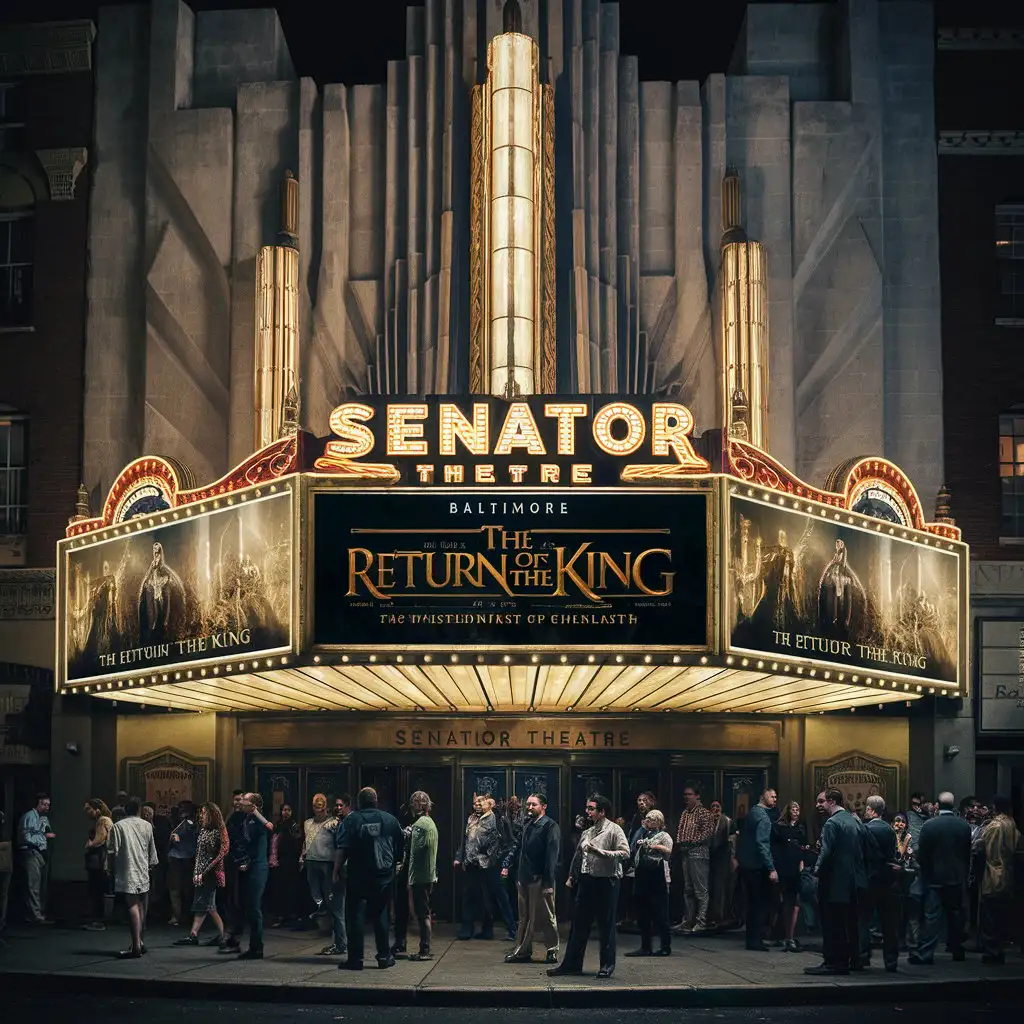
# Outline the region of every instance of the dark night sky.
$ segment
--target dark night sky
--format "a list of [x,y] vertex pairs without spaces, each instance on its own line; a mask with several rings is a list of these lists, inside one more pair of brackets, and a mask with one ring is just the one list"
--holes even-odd
[[[405,56],[405,9],[423,0],[281,0],[277,6],[298,75],[349,84],[384,81],[387,61]],[[622,52],[639,56],[642,80],[702,80],[711,72],[726,70],[748,0],[621,0]],[[942,24],[971,26],[1024,25],[1024,0],[939,0],[937,20]],[[99,4],[93,0],[7,0],[0,23],[95,18]],[[258,0],[190,0],[195,10],[271,6]],[[327,16],[332,24],[325,24],[325,11],[337,12],[344,8],[344,20],[336,13]],[[112,4],[131,0],[106,0]]]

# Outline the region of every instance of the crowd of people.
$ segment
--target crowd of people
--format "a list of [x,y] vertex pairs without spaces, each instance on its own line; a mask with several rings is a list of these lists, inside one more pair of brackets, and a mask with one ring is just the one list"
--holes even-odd
[[[1018,891],[1024,884],[1024,848],[1007,799],[997,795],[989,805],[943,792],[934,802],[915,792],[906,811],[892,813],[880,795],[869,796],[861,814],[853,813],[837,789],[817,793],[818,839],[812,844],[795,800],[780,805],[772,788],[734,822],[717,801],[704,806],[699,784],[685,785],[683,809],[673,835],[652,791],[639,794],[632,819],[614,818],[610,799],[594,793],[565,839],[541,792],[499,804],[490,793],[475,794],[451,867],[463,879],[458,940],[492,939],[498,923],[510,945],[506,963],[532,963],[537,940],[550,976],[579,974],[594,925],[599,937],[598,977],[609,978],[615,970],[618,933],[637,933],[640,943],[626,957],[672,956],[674,938],[743,928],[747,951],[801,951],[808,935],[820,934],[822,963],[804,969],[807,974],[843,975],[868,968],[877,947],[886,971],[896,971],[902,951],[911,964],[933,964],[943,928],[951,960],[964,960],[970,935],[984,963],[1003,964],[1007,947],[1024,943],[1024,923]],[[117,955],[128,960],[146,955],[146,920],[162,912],[185,932],[174,945],[210,947],[243,961],[263,958],[265,913],[272,927],[328,927],[330,940],[319,952],[349,971],[364,968],[366,928],[372,929],[377,967],[432,959],[432,893],[438,877],[438,834],[428,793],[411,793],[400,820],[378,806],[377,792],[367,786],[356,797],[315,795],[305,821],[287,803],[268,819],[259,793],[237,790],[226,819],[216,803],[182,803],[164,818],[154,805],[120,792],[112,809],[99,797],[86,801],[84,858],[90,901],[89,930],[102,930],[117,916],[127,924],[131,943]],[[56,838],[49,821],[50,797],[42,793],[17,824],[27,920],[43,926],[46,917],[49,844]],[[558,930],[558,889],[569,889],[571,927],[563,955]],[[405,948],[411,924],[419,931],[415,952]]]

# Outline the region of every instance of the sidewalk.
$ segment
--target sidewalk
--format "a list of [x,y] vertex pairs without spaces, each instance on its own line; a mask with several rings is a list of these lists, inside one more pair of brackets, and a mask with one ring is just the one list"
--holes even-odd
[[502,962],[508,947],[505,941],[454,942],[454,929],[442,926],[435,933],[433,962],[417,963],[401,960],[394,969],[377,970],[371,953],[364,972],[338,971],[335,959],[315,955],[326,941],[310,932],[267,930],[264,961],[242,964],[211,949],[171,945],[184,931],[157,926],[147,936],[148,955],[136,961],[116,961],[115,952],[127,944],[127,928],[115,926],[102,934],[53,928],[9,929],[0,948],[0,988],[85,993],[117,991],[119,995],[270,1002],[417,1006],[574,1007],[652,1007],[765,1006],[990,999],[1024,992],[1024,958],[1014,950],[1003,967],[983,966],[977,954],[956,965],[940,950],[933,967],[909,966],[903,956],[898,974],[884,973],[877,949],[871,970],[847,977],[807,977],[801,971],[821,959],[817,953],[746,952],[740,934],[676,940],[672,958],[625,958],[623,954],[637,945],[636,936],[619,935],[617,971],[609,981],[596,981],[597,947],[592,941],[583,977],[550,979],[541,964],[507,965]]

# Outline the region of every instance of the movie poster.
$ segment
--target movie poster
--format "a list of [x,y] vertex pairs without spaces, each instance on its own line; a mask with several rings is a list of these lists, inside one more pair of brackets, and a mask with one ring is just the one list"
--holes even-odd
[[67,682],[79,682],[102,676],[122,675],[182,663],[218,660],[289,648],[291,643],[292,499],[288,493],[247,502],[93,545],[65,550],[65,661]]
[[730,645],[737,649],[781,657],[803,658],[857,668],[881,676],[898,675],[958,684],[959,652],[960,563],[958,554],[888,536],[888,530],[877,532],[840,524],[825,518],[734,497],[730,498],[728,576]]

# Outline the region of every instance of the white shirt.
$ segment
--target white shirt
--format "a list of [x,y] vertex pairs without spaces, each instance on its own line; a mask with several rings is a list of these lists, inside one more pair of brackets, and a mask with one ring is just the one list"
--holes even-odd
[[148,893],[150,889],[149,869],[159,864],[152,825],[142,817],[133,815],[124,818],[114,824],[108,839],[108,851],[112,859],[116,892],[135,895]]

